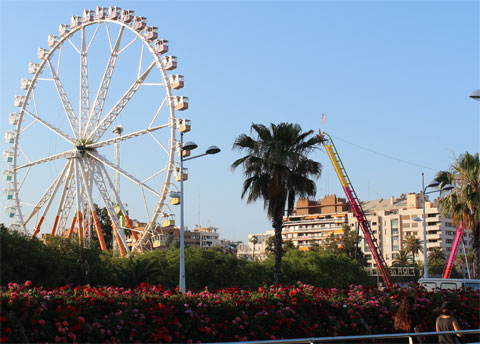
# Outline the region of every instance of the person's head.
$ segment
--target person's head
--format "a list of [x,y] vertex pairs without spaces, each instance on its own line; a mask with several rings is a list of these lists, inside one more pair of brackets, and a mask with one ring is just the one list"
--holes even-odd
[[412,296],[407,296],[403,298],[400,305],[399,310],[401,309],[406,312],[410,312],[416,308],[416,298]]
[[412,316],[412,312],[416,309],[416,299],[411,296],[406,296],[401,302],[398,310],[394,320],[394,327],[399,330],[407,332],[411,329]]
[[440,307],[440,312],[445,315],[452,315],[454,311],[454,308],[452,303],[447,301],[445,302],[443,302],[441,308]]

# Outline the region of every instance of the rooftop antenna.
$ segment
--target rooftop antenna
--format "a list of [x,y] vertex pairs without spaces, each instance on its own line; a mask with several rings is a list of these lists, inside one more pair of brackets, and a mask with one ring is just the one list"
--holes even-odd
[[198,225],[199,229],[201,227],[200,216],[200,186],[198,186],[197,194],[198,198]]

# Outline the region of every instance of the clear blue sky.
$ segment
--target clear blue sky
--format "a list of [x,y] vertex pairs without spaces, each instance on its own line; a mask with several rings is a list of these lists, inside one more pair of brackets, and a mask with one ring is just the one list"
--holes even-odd
[[[49,34],[57,34],[59,23],[69,23],[71,15],[81,15],[83,9],[114,5],[135,10],[136,14],[146,16],[149,24],[159,27],[159,36],[170,41],[170,52],[179,58],[178,74],[184,74],[186,85],[182,92],[190,98],[190,108],[185,116],[192,120],[192,131],[186,135],[203,149],[214,143],[222,149],[221,154],[188,162],[189,178],[185,185],[186,225],[190,227],[198,223],[218,227],[222,238],[246,241],[248,234],[262,232],[271,228],[261,202],[247,205],[241,198],[242,175],[240,170],[232,172],[229,165],[240,156],[231,149],[235,136],[248,132],[252,123],[297,122],[306,130],[317,130],[321,125],[321,113],[327,114],[324,130],[336,138],[335,143],[360,200],[383,198],[421,190],[421,172],[431,181],[437,170],[446,169],[456,156],[466,151],[478,153],[480,146],[480,103],[468,98],[469,94],[480,87],[480,1],[284,1],[244,2],[222,1],[142,1],[90,2],[4,1],[0,3],[0,107],[3,118],[0,125],[3,132],[9,129],[8,113],[15,111],[12,96],[24,93],[19,87],[20,78],[27,77],[28,62],[36,60],[37,46],[47,47],[46,41]],[[310,156],[323,164],[324,172],[317,184],[317,199],[332,193],[344,196],[325,153],[320,150]],[[0,222],[6,222],[3,208],[0,213]],[[2,141],[2,150],[8,146]]]

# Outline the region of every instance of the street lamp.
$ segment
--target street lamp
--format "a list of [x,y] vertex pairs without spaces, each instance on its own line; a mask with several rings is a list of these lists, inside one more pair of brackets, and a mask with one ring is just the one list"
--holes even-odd
[[[422,171],[422,189],[421,193],[422,195],[423,217],[423,235],[424,257],[424,273],[423,278],[428,278],[428,262],[427,239],[426,219],[425,200],[425,195],[436,192],[447,191],[452,190],[453,186],[450,184],[443,185],[440,190],[433,190],[429,192],[425,192],[429,188],[434,188],[439,186],[441,184],[435,180],[431,182],[425,187],[424,184],[424,174]],[[417,221],[421,221],[421,219],[417,216],[412,220]]]
[[472,93],[469,97],[477,101],[480,101],[480,89],[476,90],[473,92]]
[[184,231],[184,183],[183,162],[197,158],[207,155],[216,154],[220,152],[219,148],[215,146],[211,146],[202,154],[195,156],[184,158],[184,152],[194,150],[199,146],[195,143],[190,141],[183,144],[183,131],[180,135],[180,147],[181,151],[180,158],[180,204],[181,208],[180,217],[180,262],[179,281],[180,279],[179,287],[181,292],[183,293],[186,291],[185,272],[185,254]]

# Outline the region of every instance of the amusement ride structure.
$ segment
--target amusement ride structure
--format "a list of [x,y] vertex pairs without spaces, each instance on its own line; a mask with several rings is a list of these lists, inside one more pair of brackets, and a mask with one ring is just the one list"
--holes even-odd
[[376,265],[386,287],[391,288],[394,284],[388,267],[384,259],[380,248],[376,239],[373,234],[366,216],[362,208],[360,201],[357,196],[350,180],[331,137],[327,133],[319,131],[319,136],[325,139],[322,143],[333,166],[339,180],[350,204],[353,212],[358,222],[375,261]]
[[[183,75],[166,74],[177,67],[177,57],[166,55],[169,49],[168,41],[158,38],[157,27],[147,25],[146,17],[136,16],[132,10],[97,7],[96,10],[84,10],[83,16],[72,16],[70,25],[60,24],[59,35],[48,35],[48,48],[38,48],[39,62],[32,62],[27,66],[32,78],[21,80],[21,87],[26,93],[14,97],[14,105],[19,109],[8,116],[13,129],[6,132],[5,139],[12,146],[2,153],[9,168],[2,173],[8,184],[3,194],[8,201],[6,211],[11,227],[33,236],[43,233],[70,237],[75,233],[81,242],[89,242],[96,236],[103,251],[107,249],[97,209],[105,206],[113,230],[114,239],[122,256],[152,248],[152,239],[162,218],[167,221],[172,218],[167,197],[175,190],[171,177],[176,168],[175,153],[183,152],[175,133],[190,131],[190,121],[176,118],[175,111],[188,109],[188,97],[173,95],[174,90],[184,87]],[[142,219],[142,226],[135,226],[131,218]],[[120,164],[120,144],[122,148],[122,168]],[[120,176],[123,181],[120,195]]]

